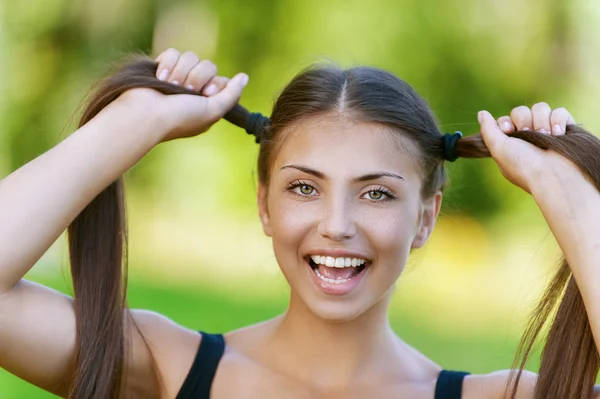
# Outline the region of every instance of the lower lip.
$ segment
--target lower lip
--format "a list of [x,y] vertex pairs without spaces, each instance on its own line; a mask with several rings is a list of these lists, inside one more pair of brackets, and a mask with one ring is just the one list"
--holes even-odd
[[351,291],[363,280],[365,275],[367,271],[370,266],[365,267],[360,273],[349,280],[343,283],[339,284],[330,283],[323,280],[318,277],[315,272],[312,268],[308,261],[305,261],[310,277],[315,284],[320,290],[326,294],[331,295],[345,295]]

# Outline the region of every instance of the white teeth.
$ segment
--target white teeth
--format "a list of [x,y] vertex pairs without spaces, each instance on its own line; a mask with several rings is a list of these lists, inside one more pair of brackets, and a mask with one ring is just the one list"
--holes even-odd
[[363,265],[367,260],[359,258],[339,257],[336,258],[329,256],[311,255],[310,257],[312,261],[316,264],[324,265],[328,267],[344,268],[345,267],[355,267]]
[[315,272],[318,277],[322,280],[331,284],[342,284],[352,279],[333,279],[325,277],[320,273],[318,269],[316,269]]

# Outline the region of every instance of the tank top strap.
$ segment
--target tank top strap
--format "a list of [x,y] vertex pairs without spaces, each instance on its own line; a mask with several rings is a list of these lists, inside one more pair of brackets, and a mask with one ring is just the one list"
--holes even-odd
[[225,347],[225,342],[222,334],[211,334],[200,332],[202,339],[191,368],[176,398],[177,399],[209,399],[211,386],[219,363],[224,353]]
[[462,384],[465,376],[469,375],[470,373],[458,371],[442,370],[439,375],[436,383],[434,399],[461,399],[462,391]]

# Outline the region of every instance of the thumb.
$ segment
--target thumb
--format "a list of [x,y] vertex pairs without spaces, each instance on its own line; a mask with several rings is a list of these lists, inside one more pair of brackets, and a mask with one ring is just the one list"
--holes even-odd
[[247,84],[249,79],[248,75],[244,73],[240,73],[235,76],[226,84],[225,88],[215,95],[207,98],[207,116],[212,119],[219,119],[222,117],[238,103],[242,93],[242,91]]
[[481,126],[480,131],[481,131],[481,135],[486,146],[492,155],[508,140],[508,136],[502,131],[500,129],[496,121],[493,117],[488,111],[483,110],[478,113],[478,119]]

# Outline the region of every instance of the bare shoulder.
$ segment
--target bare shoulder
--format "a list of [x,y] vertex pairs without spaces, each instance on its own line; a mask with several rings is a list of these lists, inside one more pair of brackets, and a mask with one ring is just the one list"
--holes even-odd
[[[126,316],[129,335],[129,341],[132,345],[129,353],[127,390],[131,397],[137,397],[141,394],[148,398],[149,390],[153,393],[152,397],[175,397],[187,375],[191,367],[201,340],[201,335],[196,331],[188,329],[176,323],[167,317],[158,313],[146,310],[137,309],[131,311],[131,316]],[[148,381],[157,381],[158,387],[148,387]]]
[[[475,375],[470,375],[465,378],[463,385],[463,399],[504,399],[505,389],[509,382],[511,370],[502,370],[487,374]],[[517,392],[516,399],[532,399],[538,375],[530,371],[524,370],[519,383]],[[600,385],[595,385],[593,399],[600,399]],[[514,377],[510,382],[514,385]]]
[[[510,376],[510,370],[501,370],[486,374],[477,374],[466,376],[463,385],[463,399],[504,399],[505,392]],[[521,376],[518,387],[516,399],[529,399],[533,398],[533,394],[538,375],[525,369]],[[514,379],[511,383],[514,384]]]

